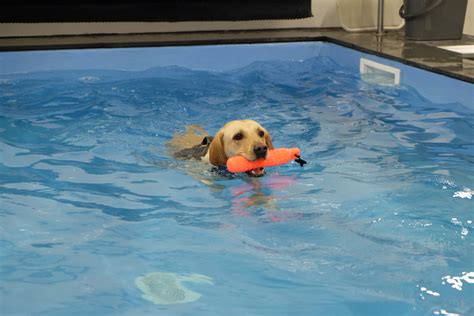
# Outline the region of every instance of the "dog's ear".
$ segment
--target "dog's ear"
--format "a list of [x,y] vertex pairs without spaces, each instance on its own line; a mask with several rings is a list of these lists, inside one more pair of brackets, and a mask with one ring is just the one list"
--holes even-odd
[[227,157],[225,153],[224,146],[223,138],[224,134],[221,130],[215,136],[212,141],[209,147],[209,160],[213,165],[218,166],[225,166],[227,161]]
[[273,142],[272,144],[272,139],[269,133],[267,132],[265,132],[265,141],[267,146],[269,150],[274,149]]

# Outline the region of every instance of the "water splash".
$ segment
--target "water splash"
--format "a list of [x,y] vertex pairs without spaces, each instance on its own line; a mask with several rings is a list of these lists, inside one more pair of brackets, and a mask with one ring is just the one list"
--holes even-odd
[[461,276],[452,276],[448,275],[442,278],[443,281],[442,284],[446,284],[447,283],[451,285],[451,287],[459,291],[462,291],[464,283],[466,283],[470,284],[474,283],[474,272],[463,272]]

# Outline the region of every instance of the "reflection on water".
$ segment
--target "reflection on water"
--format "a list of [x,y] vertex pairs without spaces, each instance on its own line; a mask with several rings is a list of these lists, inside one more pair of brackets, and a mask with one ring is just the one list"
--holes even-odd
[[289,186],[295,184],[297,180],[295,176],[269,175],[263,179],[257,179],[249,178],[241,185],[230,188],[232,199],[232,213],[236,216],[257,216],[262,217],[272,222],[284,221],[293,218],[298,218],[298,213],[294,210],[289,210],[278,205],[279,201],[289,197],[275,194],[275,193],[287,191]]

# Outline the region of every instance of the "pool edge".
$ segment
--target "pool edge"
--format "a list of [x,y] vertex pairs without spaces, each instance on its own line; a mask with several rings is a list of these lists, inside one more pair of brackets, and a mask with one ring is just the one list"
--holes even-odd
[[[22,51],[93,48],[159,47],[164,46],[181,46],[231,44],[276,43],[283,42],[309,42],[316,41],[333,43],[362,52],[385,58],[418,68],[470,83],[474,83],[474,67],[463,67],[467,61],[454,52],[438,49],[439,42],[419,42],[406,40],[402,32],[396,31],[387,33],[386,37],[380,41],[372,32],[360,33],[349,33],[339,29],[280,29],[276,30],[256,30],[207,32],[162,33],[140,34],[85,35],[32,37],[0,38],[0,51]],[[474,37],[464,36],[463,43],[474,42]]]

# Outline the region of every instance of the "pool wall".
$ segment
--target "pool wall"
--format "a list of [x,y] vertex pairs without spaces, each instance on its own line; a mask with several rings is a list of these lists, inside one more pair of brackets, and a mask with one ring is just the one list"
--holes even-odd
[[408,85],[416,89],[418,93],[432,102],[439,103],[447,103],[458,102],[471,109],[474,109],[474,85],[470,83],[454,79],[395,61],[344,47],[338,45],[324,44],[320,51],[320,56],[325,56],[330,57],[336,60],[341,64],[355,71],[359,70],[360,59],[364,58],[393,67],[397,68],[401,70],[401,79],[400,84]]
[[432,102],[441,103],[448,103],[457,102],[471,109],[474,109],[474,85],[470,83],[434,73],[398,62],[331,43],[323,42],[291,42],[289,43],[254,44],[203,45],[187,46],[136,48],[92,49],[39,51],[5,52],[0,53],[0,76],[4,77],[9,74],[42,71],[102,69],[114,70],[139,71],[154,67],[160,67],[176,65],[193,69],[199,69],[213,71],[225,71],[245,66],[253,62],[263,60],[302,60],[315,57],[329,57],[355,72],[359,71],[360,58],[364,58],[393,67],[400,69],[401,84],[410,86],[416,89],[418,93]]

